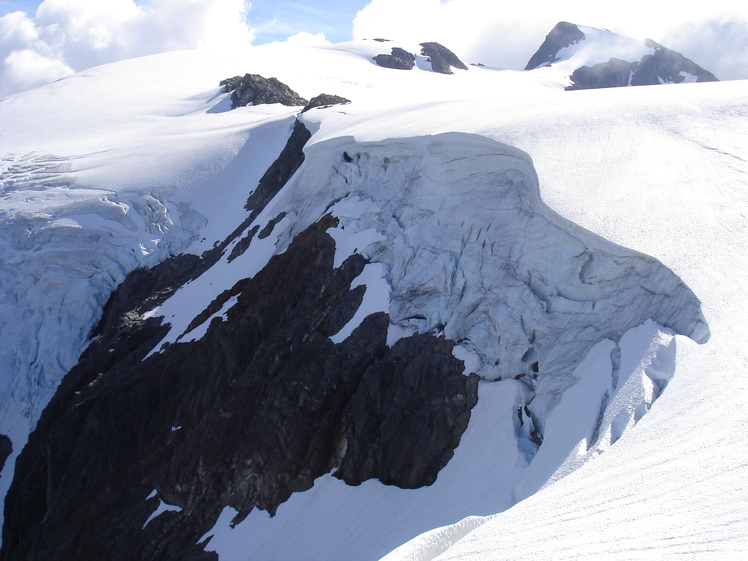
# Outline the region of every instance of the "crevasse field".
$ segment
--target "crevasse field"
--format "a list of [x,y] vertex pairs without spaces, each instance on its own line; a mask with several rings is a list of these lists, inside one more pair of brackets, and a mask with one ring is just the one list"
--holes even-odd
[[[439,560],[698,557],[738,558],[748,552],[748,383],[748,308],[748,82],[742,81],[565,92],[566,62],[528,72],[473,67],[450,76],[433,73],[422,56],[412,72],[379,68],[370,59],[391,45],[366,41],[319,47],[272,44],[237,53],[173,52],[92,69],[41,88],[0,100],[0,433],[9,435],[14,447],[0,478],[3,497],[11,483],[15,459],[60,380],[77,361],[111,291],[134,268],[152,266],[175,252],[200,253],[226,238],[244,218],[246,198],[283,147],[301,108],[267,105],[230,110],[230,99],[217,87],[220,79],[251,73],[277,77],[307,99],[323,92],[348,97],[350,104],[309,110],[299,118],[313,132],[302,168],[256,219],[259,225],[286,211],[270,237],[256,239],[238,259],[224,259],[149,313],[172,325],[163,343],[201,338],[211,320],[188,332],[192,319],[239,279],[254,275],[298,233],[330,211],[337,218],[335,267],[354,252],[372,260],[354,284],[367,286],[358,314],[332,340],[343,341],[370,312],[390,314],[389,344],[412,332],[439,332],[458,342],[454,354],[481,377],[479,400],[456,454],[431,487],[406,491],[371,480],[353,488],[327,474],[280,506],[275,517],[257,509],[233,528],[234,510],[227,506],[208,537],[222,560],[260,559]],[[502,365],[539,360],[545,374],[530,398],[526,385]],[[565,52],[568,65],[596,62],[589,50]],[[526,324],[540,325],[529,349]],[[532,437],[534,423],[544,432],[540,447]],[[153,516],[175,507],[163,503]],[[623,40],[609,48],[631,49]]]

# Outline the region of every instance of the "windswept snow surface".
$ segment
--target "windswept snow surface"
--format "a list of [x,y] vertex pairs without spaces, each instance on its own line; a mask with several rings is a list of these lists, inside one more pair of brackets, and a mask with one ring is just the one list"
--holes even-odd
[[[565,557],[601,554],[658,558],[669,552],[744,552],[746,534],[746,365],[748,249],[748,83],[732,82],[563,93],[566,77],[552,72],[515,72],[476,68],[447,77],[422,69],[399,71],[377,67],[370,58],[397,45],[370,41],[320,47],[263,46],[234,58],[175,52],[106,66],[0,101],[2,173],[2,394],[2,433],[10,434],[15,449],[0,478],[3,495],[11,479],[14,459],[54,388],[85,345],[110,290],[134,267],[151,265],[174,251],[203,252],[243,221],[245,200],[285,143],[299,109],[264,105],[229,111],[218,80],[247,72],[279,77],[306,98],[324,92],[348,97],[350,105],[308,111],[302,118],[313,133],[301,170],[255,220],[261,226],[287,211],[268,238],[254,239],[247,252],[230,263],[226,257],[151,313],[172,324],[168,341],[200,337],[200,328],[185,334],[191,319],[237,280],[254,274],[274,254],[284,251],[295,234],[329,211],[338,217],[336,262],[357,251],[372,261],[361,276],[372,310],[389,306],[392,340],[413,330],[432,330],[459,340],[481,376],[478,405],[454,457],[430,488],[406,491],[371,481],[349,488],[329,474],[279,507],[275,519],[258,510],[233,529],[228,508],[209,535],[221,559],[375,559],[424,532],[444,525],[391,553],[390,559]],[[709,333],[689,288],[700,300],[713,337],[700,346],[677,333],[705,342]],[[531,383],[533,356],[540,362],[537,385]]]

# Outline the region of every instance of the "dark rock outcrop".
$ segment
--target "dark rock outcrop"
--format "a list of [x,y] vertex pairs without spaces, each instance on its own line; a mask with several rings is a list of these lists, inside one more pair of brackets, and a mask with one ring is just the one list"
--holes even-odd
[[654,54],[643,56],[632,78],[631,85],[653,85],[663,83],[682,83],[685,78],[680,73],[686,73],[696,76],[696,82],[707,82],[718,81],[716,76],[685,57],[680,53],[667,48],[647,38],[645,44],[655,50]]
[[265,239],[271,235],[275,227],[287,214],[285,211],[280,213],[268,222],[259,234],[258,237],[260,239]]
[[303,113],[313,108],[319,107],[326,108],[335,105],[350,103],[350,100],[337,95],[325,94],[324,93],[312,98],[302,111]]
[[646,45],[654,50],[653,55],[644,55],[640,61],[630,62],[612,58],[607,62],[597,64],[591,67],[583,66],[574,71],[570,77],[572,84],[565,89],[572,90],[647,85],[656,85],[668,83],[681,83],[686,79],[682,74],[690,74],[696,76],[696,82],[718,81],[716,77],[679,53],[666,48],[647,38]]
[[[260,180],[257,187],[248,198],[245,209],[251,211],[247,218],[220,244],[212,251],[219,256],[228,245],[246,231],[255,219],[292,176],[304,161],[303,147],[312,135],[300,121],[296,119],[287,143],[279,156],[268,169]],[[245,252],[259,228],[259,224],[244,235],[231,251],[228,260],[232,261]]]
[[380,54],[373,57],[375,63],[382,67],[394,69],[410,70],[415,67],[415,55],[412,54],[399,47],[393,47],[390,54]]
[[464,70],[468,70],[468,68],[454,53],[439,43],[433,42],[427,42],[419,44],[422,48],[421,54],[429,58],[434,72],[445,74],[452,74],[452,67]]
[[4,467],[5,463],[11,454],[13,450],[11,439],[6,435],[0,433],[0,472]]
[[[211,559],[198,542],[228,504],[238,511],[237,524],[255,507],[272,512],[294,492],[311,488],[314,479],[337,467],[336,476],[354,484],[375,476],[387,483],[407,488],[431,484],[456,447],[477,399],[477,378],[461,375],[462,363],[451,355],[452,342],[426,335],[413,336],[386,347],[388,317],[381,313],[367,317],[346,341],[335,345],[329,338],[349,321],[362,301],[364,287],[350,288],[367,261],[355,254],[337,268],[332,267],[336,244],[326,231],[337,222],[329,215],[297,236],[285,253],[275,256],[255,278],[242,280],[219,299],[238,298],[224,320],[214,318],[202,340],[169,345],[159,354],[143,358],[167,329],[156,319],[139,318],[144,306],[133,287],[120,291],[101,322],[100,335],[64,380],[19,458],[16,476],[7,497],[2,560],[37,558],[49,561],[73,559],[142,560]],[[163,513],[149,521],[161,500],[182,510]]]
[[231,262],[243,254],[249,247],[254,237],[257,233],[259,229],[259,225],[256,225],[250,229],[245,236],[240,239],[234,246],[230,254],[229,253],[228,261]]
[[273,77],[267,79],[262,76],[254,74],[247,74],[243,77],[237,76],[221,81],[219,85],[223,87],[225,93],[231,92],[232,109],[249,105],[271,104],[276,103],[288,106],[303,106],[307,105],[307,100],[301,97],[288,86]]
[[278,158],[268,169],[260,180],[258,186],[248,199],[245,208],[251,211],[249,222],[253,221],[254,219],[300,167],[304,160],[303,148],[307,141],[311,138],[311,134],[301,122],[296,120],[292,133],[286,145]]
[[379,361],[368,368],[357,389],[343,411],[345,453],[334,475],[349,484],[357,485],[368,479],[377,478],[384,483],[406,488],[416,488],[434,483],[439,471],[451,458],[469,421],[468,411],[476,404],[478,378],[474,375],[468,378],[454,376],[460,369],[451,353],[453,342],[428,335],[416,335],[397,342],[387,353],[387,361]]
[[557,55],[560,50],[585,39],[584,33],[575,25],[567,22],[558,22],[546,37],[538,50],[531,58],[525,68],[525,70],[531,70],[542,66],[546,66],[558,60]]
[[603,63],[599,63],[591,67],[583,66],[574,71],[570,77],[572,85],[566,87],[566,90],[593,89],[616,87],[624,87],[630,85],[631,78],[638,65],[638,62],[629,62],[615,58],[611,58],[608,62]]

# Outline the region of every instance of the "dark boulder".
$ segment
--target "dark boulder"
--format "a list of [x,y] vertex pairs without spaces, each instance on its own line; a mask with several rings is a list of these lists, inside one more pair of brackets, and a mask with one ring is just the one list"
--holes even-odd
[[415,67],[415,55],[412,54],[399,47],[393,47],[390,54],[380,54],[373,57],[375,63],[382,67],[394,69],[410,70]]
[[544,41],[538,50],[531,58],[525,68],[525,70],[531,70],[543,66],[547,66],[558,60],[557,54],[560,50],[585,39],[585,35],[576,25],[566,22],[559,22],[546,37]]
[[223,87],[225,93],[231,92],[232,109],[249,105],[271,104],[276,103],[288,106],[303,106],[307,105],[307,100],[301,97],[288,86],[273,77],[267,79],[257,74],[247,74],[243,77],[238,76],[221,81],[219,85]]
[[324,94],[324,93],[312,98],[302,111],[302,113],[314,108],[319,107],[326,108],[334,105],[347,104],[351,101],[338,95]]
[[468,68],[454,53],[439,43],[433,42],[427,42],[419,44],[422,48],[421,55],[428,57],[434,72],[445,74],[452,74],[452,67],[464,70],[468,70]]

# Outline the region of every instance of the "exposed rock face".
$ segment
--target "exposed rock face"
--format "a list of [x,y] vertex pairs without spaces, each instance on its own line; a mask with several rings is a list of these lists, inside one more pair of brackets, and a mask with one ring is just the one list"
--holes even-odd
[[[312,135],[301,122],[296,119],[293,129],[284,149],[279,156],[268,169],[260,180],[258,186],[248,198],[245,209],[252,211],[247,218],[233,231],[231,235],[212,251],[218,256],[230,243],[247,230],[247,229],[264,208],[267,203],[274,197],[301,165],[305,158],[303,151],[304,146]],[[245,234],[243,238],[233,247],[228,259],[232,261],[244,253],[249,246],[260,226],[255,226]]]
[[324,108],[340,104],[347,104],[351,101],[338,95],[324,94],[324,93],[312,98],[302,111],[302,113],[316,107],[322,107]]
[[13,450],[12,445],[10,438],[6,435],[0,434],[0,471],[2,470],[8,457],[9,457]]
[[428,335],[415,335],[399,341],[386,353],[386,360],[380,361],[368,369],[359,388],[348,403],[343,413],[346,429],[344,433],[346,452],[335,475],[349,484],[357,485],[368,479],[377,478],[384,483],[406,488],[416,488],[434,483],[438,472],[451,458],[469,419],[469,411],[477,401],[478,376],[466,378],[453,375],[460,369],[451,353],[453,342]]
[[[158,318],[142,316],[217,261],[227,246],[226,241],[201,257],[181,254],[150,270],[135,270],[114,293],[94,334],[98,336],[64,379],[18,459],[16,475],[7,497],[1,559],[201,560],[216,559],[199,541],[227,505],[237,510],[237,524],[256,507],[272,512],[294,492],[310,489],[315,478],[329,472],[354,485],[372,477],[407,489],[431,484],[454,452],[477,400],[477,376],[462,376],[463,363],[451,355],[454,342],[427,334],[413,335],[387,347],[388,316],[380,312],[369,316],[338,345],[330,340],[353,316],[363,300],[364,286],[350,287],[368,261],[356,253],[334,268],[335,242],[327,232],[338,220],[327,215],[297,235],[284,253],[272,257],[264,269],[222,293],[195,320],[195,326],[233,299],[224,319],[214,318],[202,339],[166,346],[161,352],[146,356],[170,328]],[[308,133],[298,122],[285,149],[246,205],[256,215],[303,161],[302,146]],[[175,506],[152,517],[162,503]],[[279,215],[269,222],[268,230],[284,217]],[[229,238],[234,239],[243,233],[241,225]]]
[[223,87],[225,93],[232,92],[232,109],[252,104],[257,105],[278,103],[288,106],[303,106],[307,105],[307,100],[301,97],[288,86],[273,77],[267,79],[257,74],[247,74],[243,77],[237,76],[221,81],[219,85]]
[[597,64],[591,67],[583,66],[577,69],[571,76],[572,85],[566,87],[566,90],[591,89],[617,87],[624,87],[630,85],[631,78],[638,65],[638,62],[629,62],[616,58],[612,58],[607,62]]
[[719,81],[714,75],[677,52],[666,48],[648,38],[645,42],[648,47],[655,49],[654,55],[643,56],[632,78],[632,85],[652,85],[662,83],[678,83],[683,82],[685,78],[682,74],[690,74],[696,77],[696,82],[702,82]]
[[422,48],[421,54],[429,58],[433,71],[444,74],[452,74],[452,67],[464,70],[468,70],[467,66],[451,51],[439,43],[433,42],[427,42],[419,44]]
[[414,68],[415,64],[415,55],[412,54],[399,47],[393,47],[391,54],[380,54],[373,57],[375,63],[382,67],[395,69],[410,70]]
[[560,50],[585,39],[585,35],[576,25],[566,22],[559,22],[546,37],[544,41],[538,50],[531,58],[525,68],[525,70],[531,70],[543,66],[549,65],[558,60],[557,55]]
[[647,38],[647,46],[654,49],[654,54],[643,56],[639,62],[629,62],[618,59],[612,58],[607,62],[597,64],[591,67],[583,66],[578,69],[571,75],[572,85],[568,86],[566,90],[573,90],[644,85],[656,85],[666,83],[680,83],[686,80],[686,74],[693,76],[696,82],[718,81],[716,77],[679,53],[666,48]]
[[[45,559],[182,559],[214,524],[224,505],[238,510],[237,523],[256,506],[271,512],[294,492],[310,488],[314,480],[338,465],[338,477],[355,484],[373,476],[403,488],[431,484],[453,453],[477,399],[477,378],[461,375],[462,363],[450,355],[452,342],[425,335],[409,337],[390,348],[386,347],[387,315],[370,315],[348,340],[336,345],[328,338],[350,320],[364,293],[349,286],[367,262],[356,254],[333,270],[334,242],[324,231],[335,223],[329,216],[300,235],[256,277],[239,282],[230,292],[239,299],[224,322],[214,320],[203,340],[172,346],[142,361],[163,330],[156,319],[141,320],[142,302],[130,301],[129,281],[108,310],[132,308],[118,317],[104,316],[101,339],[94,342],[65,380],[20,457],[16,478],[8,495],[3,559],[24,559],[33,554]],[[182,510],[166,512],[145,524],[160,502],[149,494],[155,489],[159,499]]]
[[298,169],[304,161],[303,147],[312,135],[301,122],[297,120],[289,140],[278,158],[268,169],[260,180],[258,186],[248,199],[245,208],[252,211],[249,219],[250,223],[254,218],[277,193]]

